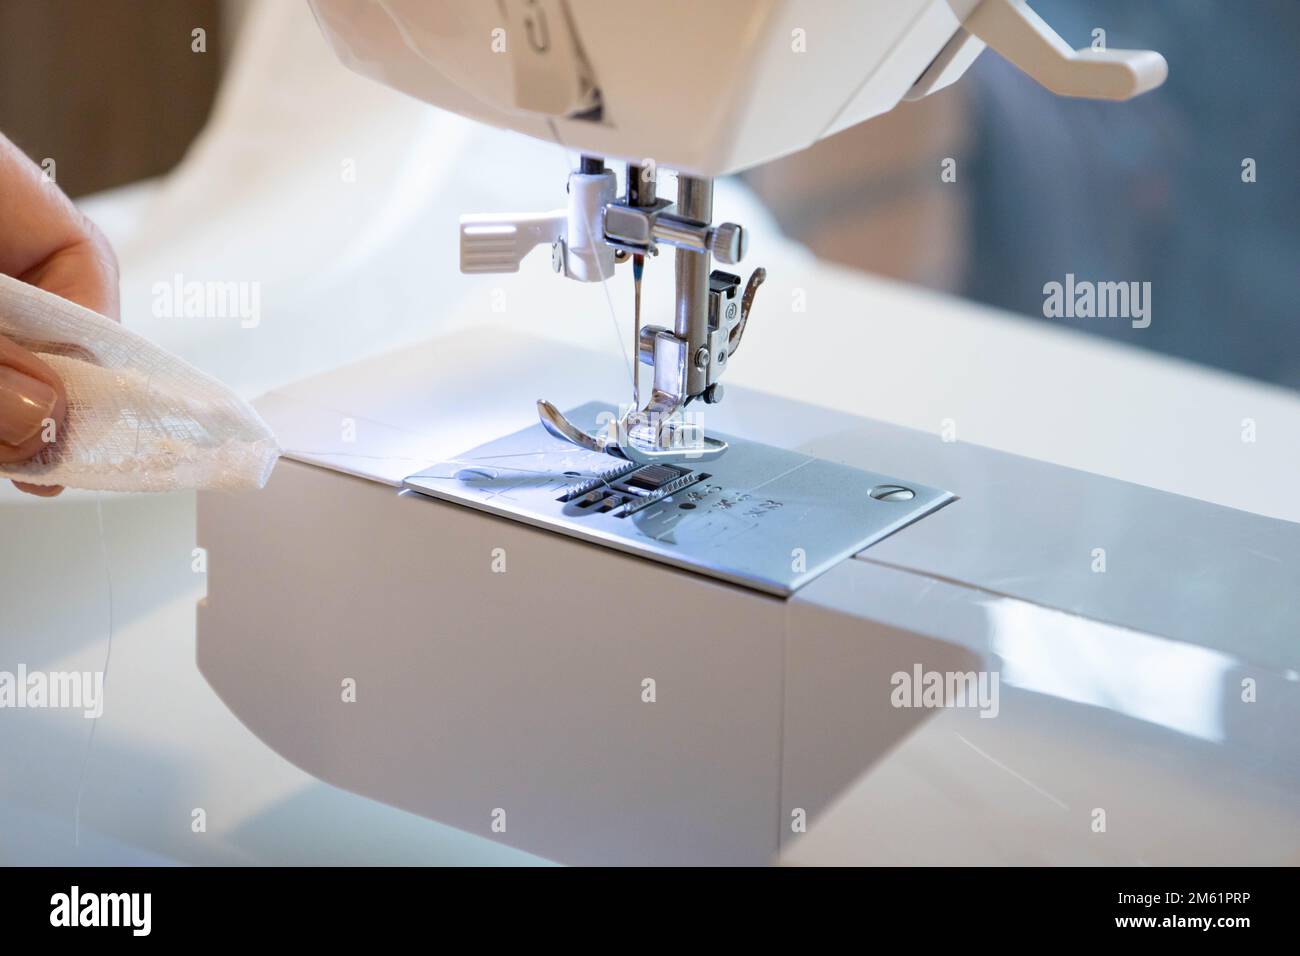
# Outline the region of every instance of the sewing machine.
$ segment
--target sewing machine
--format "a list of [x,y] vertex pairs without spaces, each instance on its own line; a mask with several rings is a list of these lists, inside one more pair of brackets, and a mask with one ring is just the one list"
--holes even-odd
[[[1264,648],[1293,623],[1285,613],[1242,614],[1261,587],[1283,593],[1296,585],[1300,536],[1281,523],[740,388],[723,398],[723,373],[763,319],[750,315],[767,272],[731,273],[749,251],[745,226],[713,220],[714,178],[780,156],[954,82],[988,45],[1058,94],[1124,100],[1161,84],[1166,63],[1151,51],[1072,50],[1021,0],[667,1],[643,6],[576,0],[478,2],[311,0],[320,25],[344,63],[429,103],[579,151],[562,206],[546,212],[466,215],[460,221],[460,270],[472,276],[513,272],[540,245],[557,274],[587,284],[633,272],[632,378],[597,354],[518,334],[467,333],[315,378],[257,403],[290,452],[264,493],[239,502],[203,495],[198,536],[210,553],[209,595],[199,614],[199,667],[224,700],[264,740],[293,762],[335,784],[558,860],[574,862],[767,862],[867,769],[926,740],[927,728],[972,712],[903,707],[890,700],[893,674],[1008,673],[994,726],[1064,726],[1054,744],[1078,766],[1109,758],[1118,740],[1151,739],[1184,762],[1167,779],[1187,782],[1211,764],[1195,746],[1161,743],[1170,730],[1195,742],[1236,740],[1224,720],[1179,718],[1245,664],[1221,643],[1222,631],[1250,629]],[[1211,683],[1127,706],[1112,671],[1134,667],[1134,643],[1165,667],[1187,667]],[[1069,801],[1083,817],[1040,824],[1035,850],[1057,861],[1097,860],[1082,802]],[[674,298],[642,323],[642,278],[671,249]],[[974,824],[992,834],[1025,814],[991,770],[992,803]],[[1253,721],[1250,754],[1291,754],[1282,737]],[[1096,574],[1096,537],[1125,556],[1123,575]],[[1054,653],[1091,668],[1075,681],[1033,664]],[[1282,655],[1272,655],[1266,681],[1296,707]],[[1234,861],[1271,859],[1273,843],[1237,838]],[[797,331],[834,351],[841,329],[810,323]],[[1134,777],[1108,769],[1117,804],[1133,800]],[[1141,850],[1157,862],[1181,860],[1172,841]],[[1121,719],[1098,731],[1086,708],[1104,705]],[[1271,803],[1252,810],[1286,825],[1296,814]],[[675,199],[660,194],[666,169],[677,170]],[[1024,835],[994,852],[1017,860]],[[1208,531],[1198,542],[1178,537],[1191,524]],[[1190,586],[1214,573],[1214,593]]]
[[[706,434],[703,408],[723,401],[723,375],[742,343],[765,269],[741,276],[710,265],[737,266],[748,251],[747,230],[734,222],[713,223],[713,178],[787,153],[954,82],[989,42],[1049,87],[1069,95],[1124,99],[1159,85],[1167,72],[1163,57],[1148,51],[1072,51],[1026,4],[1010,0],[817,4],[781,2],[659,3],[631,18],[616,5],[555,0],[437,4],[408,0],[377,4],[322,0],[312,4],[336,51],[347,65],[437,105],[584,152],[566,181],[567,205],[547,212],[465,215],[460,220],[460,269],[467,274],[513,273],[536,246],[548,247],[555,272],[579,282],[609,282],[620,264],[631,263],[635,295],[630,343],[632,400],[619,410],[590,408],[578,423],[545,397],[535,402],[543,431],[573,448],[539,452],[533,431],[510,436],[406,479],[409,488],[785,595],[836,562],[951,501],[950,493],[874,472],[864,473],[747,442],[723,459],[733,443]],[[671,325],[641,323],[643,271],[665,247],[674,250]],[[739,539],[715,526],[721,508],[763,520],[763,534]],[[660,174],[668,166],[678,171],[675,203],[657,194]],[[627,157],[621,192],[604,156]],[[642,398],[641,365],[651,380]]]
[[[351,67],[434,104],[484,122],[555,141],[585,154],[565,185],[567,205],[545,213],[468,215],[461,218],[460,266],[463,273],[511,273],[536,245],[548,246],[555,272],[581,282],[608,282],[620,263],[632,262],[636,300],[632,333],[633,403],[597,435],[577,426],[549,401],[537,402],[545,431],[582,449],[643,465],[710,461],[728,449],[686,416],[687,405],[722,401],[724,371],[741,343],[765,269],[754,269],[748,280],[709,265],[735,266],[746,256],[747,231],[736,223],[713,224],[713,178],[787,154],[955,81],[988,43],[1050,88],[1063,95],[1125,99],[1160,85],[1167,73],[1163,57],[1150,51],[1072,50],[1022,0],[901,0],[873,3],[722,2],[703,4],[680,0],[650,4],[635,14],[599,0],[512,0],[498,4],[312,0],[318,19],[342,60]],[[664,246],[674,249],[675,294],[670,325],[641,325],[641,272]],[[678,170],[675,203],[657,194],[662,167]],[[622,195],[604,156],[626,158]],[[646,365],[653,383],[643,405],[640,399],[639,365]]]

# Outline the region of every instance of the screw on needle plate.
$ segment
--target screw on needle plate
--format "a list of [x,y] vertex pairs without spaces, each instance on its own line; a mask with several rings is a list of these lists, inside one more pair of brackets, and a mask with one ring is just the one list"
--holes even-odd
[[869,491],[870,496],[875,499],[888,502],[907,501],[911,500],[915,497],[915,493],[912,489],[899,485],[886,484],[874,487]]

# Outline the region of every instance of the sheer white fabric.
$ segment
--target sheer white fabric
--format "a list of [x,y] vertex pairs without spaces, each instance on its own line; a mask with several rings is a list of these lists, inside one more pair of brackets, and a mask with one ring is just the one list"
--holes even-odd
[[0,333],[37,354],[61,377],[68,396],[68,420],[54,432],[56,440],[29,462],[0,464],[0,476],[36,484],[109,491],[164,491],[180,489],[237,489],[264,486],[279,455],[279,447],[269,428],[248,404],[218,381],[112,321],[78,305],[7,276],[0,276]]

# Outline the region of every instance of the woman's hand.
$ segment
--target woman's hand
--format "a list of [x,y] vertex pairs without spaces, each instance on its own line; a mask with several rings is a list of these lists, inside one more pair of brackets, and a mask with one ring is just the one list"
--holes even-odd
[[[118,269],[113,251],[99,230],[75,208],[59,187],[6,138],[0,134],[0,271],[115,319],[119,318]],[[64,387],[52,370],[34,354],[0,335],[0,463],[22,462],[38,454],[49,440],[56,440],[68,410]],[[15,482],[16,487],[33,494],[52,497],[63,489],[56,486],[38,486]]]

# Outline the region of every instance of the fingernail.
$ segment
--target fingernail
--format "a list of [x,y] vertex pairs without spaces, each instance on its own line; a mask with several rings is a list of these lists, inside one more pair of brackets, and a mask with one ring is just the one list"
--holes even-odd
[[11,445],[21,444],[39,432],[46,420],[50,418],[56,402],[56,392],[51,386],[11,367],[0,365],[0,440]]

